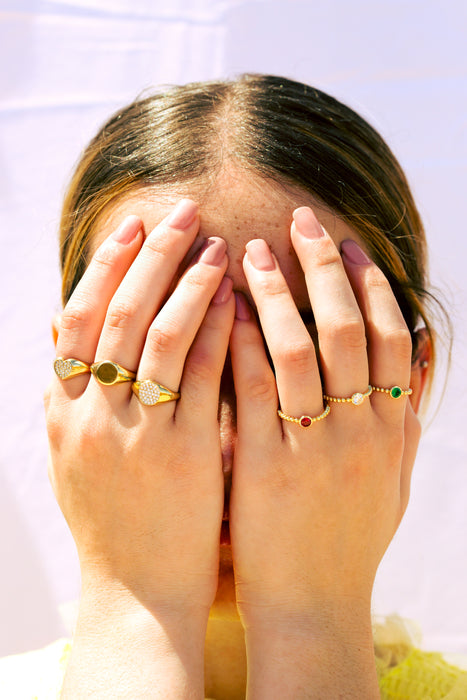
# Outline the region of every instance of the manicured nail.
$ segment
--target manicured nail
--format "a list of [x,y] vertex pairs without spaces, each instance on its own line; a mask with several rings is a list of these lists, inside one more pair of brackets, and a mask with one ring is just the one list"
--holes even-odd
[[296,231],[305,237],[311,239],[317,239],[322,237],[325,235],[325,231],[315,216],[310,207],[300,207],[293,212],[293,217]]
[[354,240],[350,239],[345,239],[341,244],[341,250],[343,255],[349,262],[360,265],[366,265],[371,263],[370,259],[362,249]]
[[249,321],[251,316],[250,313],[250,309],[248,304],[243,294],[235,292],[235,296],[236,306],[236,311],[235,315],[236,319],[243,321]]
[[141,229],[141,220],[138,216],[132,215],[128,215],[123,221],[112,235],[112,238],[125,246],[135,239],[136,235]]
[[198,211],[198,205],[190,199],[181,199],[176,205],[167,218],[166,222],[171,228],[183,229],[187,228],[193,221]]
[[209,265],[217,266],[223,261],[226,251],[226,244],[224,240],[220,238],[208,238],[200,251],[199,261]]
[[233,284],[232,280],[228,277],[224,277],[221,282],[215,294],[212,299],[212,303],[216,305],[220,305],[226,303],[230,297],[232,292]]
[[247,242],[246,249],[249,262],[257,269],[263,271],[271,271],[276,268],[275,261],[272,255],[269,247],[265,241],[261,239],[257,239]]

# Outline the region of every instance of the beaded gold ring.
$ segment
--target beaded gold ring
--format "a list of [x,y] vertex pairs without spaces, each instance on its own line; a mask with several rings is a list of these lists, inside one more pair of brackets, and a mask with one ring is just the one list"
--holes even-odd
[[395,385],[389,388],[384,388],[373,386],[371,387],[373,391],[388,394],[391,398],[395,399],[399,399],[403,396],[410,396],[413,392],[412,388],[408,388],[407,390],[403,390],[400,386]]
[[367,390],[364,392],[356,392],[349,397],[345,398],[338,397],[334,397],[324,394],[323,398],[327,401],[339,403],[351,403],[357,407],[363,403],[364,399],[370,396],[374,388],[369,384]]
[[330,413],[330,408],[328,404],[321,414],[315,417],[312,417],[307,415],[303,415],[299,418],[294,417],[286,414],[279,408],[277,412],[280,418],[289,422],[295,423],[305,428],[309,427],[313,424],[322,420]]

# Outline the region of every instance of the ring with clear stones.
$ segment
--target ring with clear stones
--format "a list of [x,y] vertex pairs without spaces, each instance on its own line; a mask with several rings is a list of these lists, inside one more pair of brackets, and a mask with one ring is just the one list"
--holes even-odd
[[143,405],[147,406],[151,406],[166,402],[177,400],[180,396],[180,392],[174,392],[162,385],[149,379],[133,382],[132,389],[135,394]]
[[339,403],[351,403],[357,407],[363,403],[364,399],[370,396],[374,388],[369,384],[367,390],[364,392],[354,392],[351,396],[346,398],[334,397],[324,394],[323,397],[326,401],[329,401]]

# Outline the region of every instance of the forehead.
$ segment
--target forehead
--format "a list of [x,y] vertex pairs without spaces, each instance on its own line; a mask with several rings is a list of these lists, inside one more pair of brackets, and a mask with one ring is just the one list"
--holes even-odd
[[147,188],[126,195],[107,208],[106,213],[96,231],[91,252],[112,232],[127,215],[134,214],[142,219],[146,236],[162,221],[181,197],[190,197],[200,205],[200,226],[198,235],[187,257],[191,257],[201,246],[204,240],[211,236],[220,236],[226,241],[228,248],[229,266],[226,274],[233,280],[234,288],[245,293],[251,299],[242,266],[246,243],[255,238],[264,238],[279,261],[280,266],[299,308],[309,308],[303,273],[290,241],[290,228],[294,209],[301,206],[311,206],[321,223],[334,240],[337,246],[346,238],[352,238],[362,244],[358,234],[310,194],[300,189],[282,185],[240,170],[221,174],[212,185],[203,188],[184,185],[167,187],[163,190]]

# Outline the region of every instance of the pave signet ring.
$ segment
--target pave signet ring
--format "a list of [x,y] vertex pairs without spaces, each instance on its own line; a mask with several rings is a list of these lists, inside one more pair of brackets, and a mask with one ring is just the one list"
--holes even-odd
[[55,373],[62,381],[76,376],[90,372],[90,365],[74,358],[66,358],[59,357],[54,360],[53,366]]
[[162,385],[149,379],[133,382],[132,389],[135,394],[143,405],[148,406],[156,405],[162,403],[176,400],[180,398],[180,392],[174,392]]
[[135,379],[136,374],[128,370],[127,370],[117,363],[106,360],[93,363],[90,368],[92,373],[100,384],[107,386],[130,381]]

